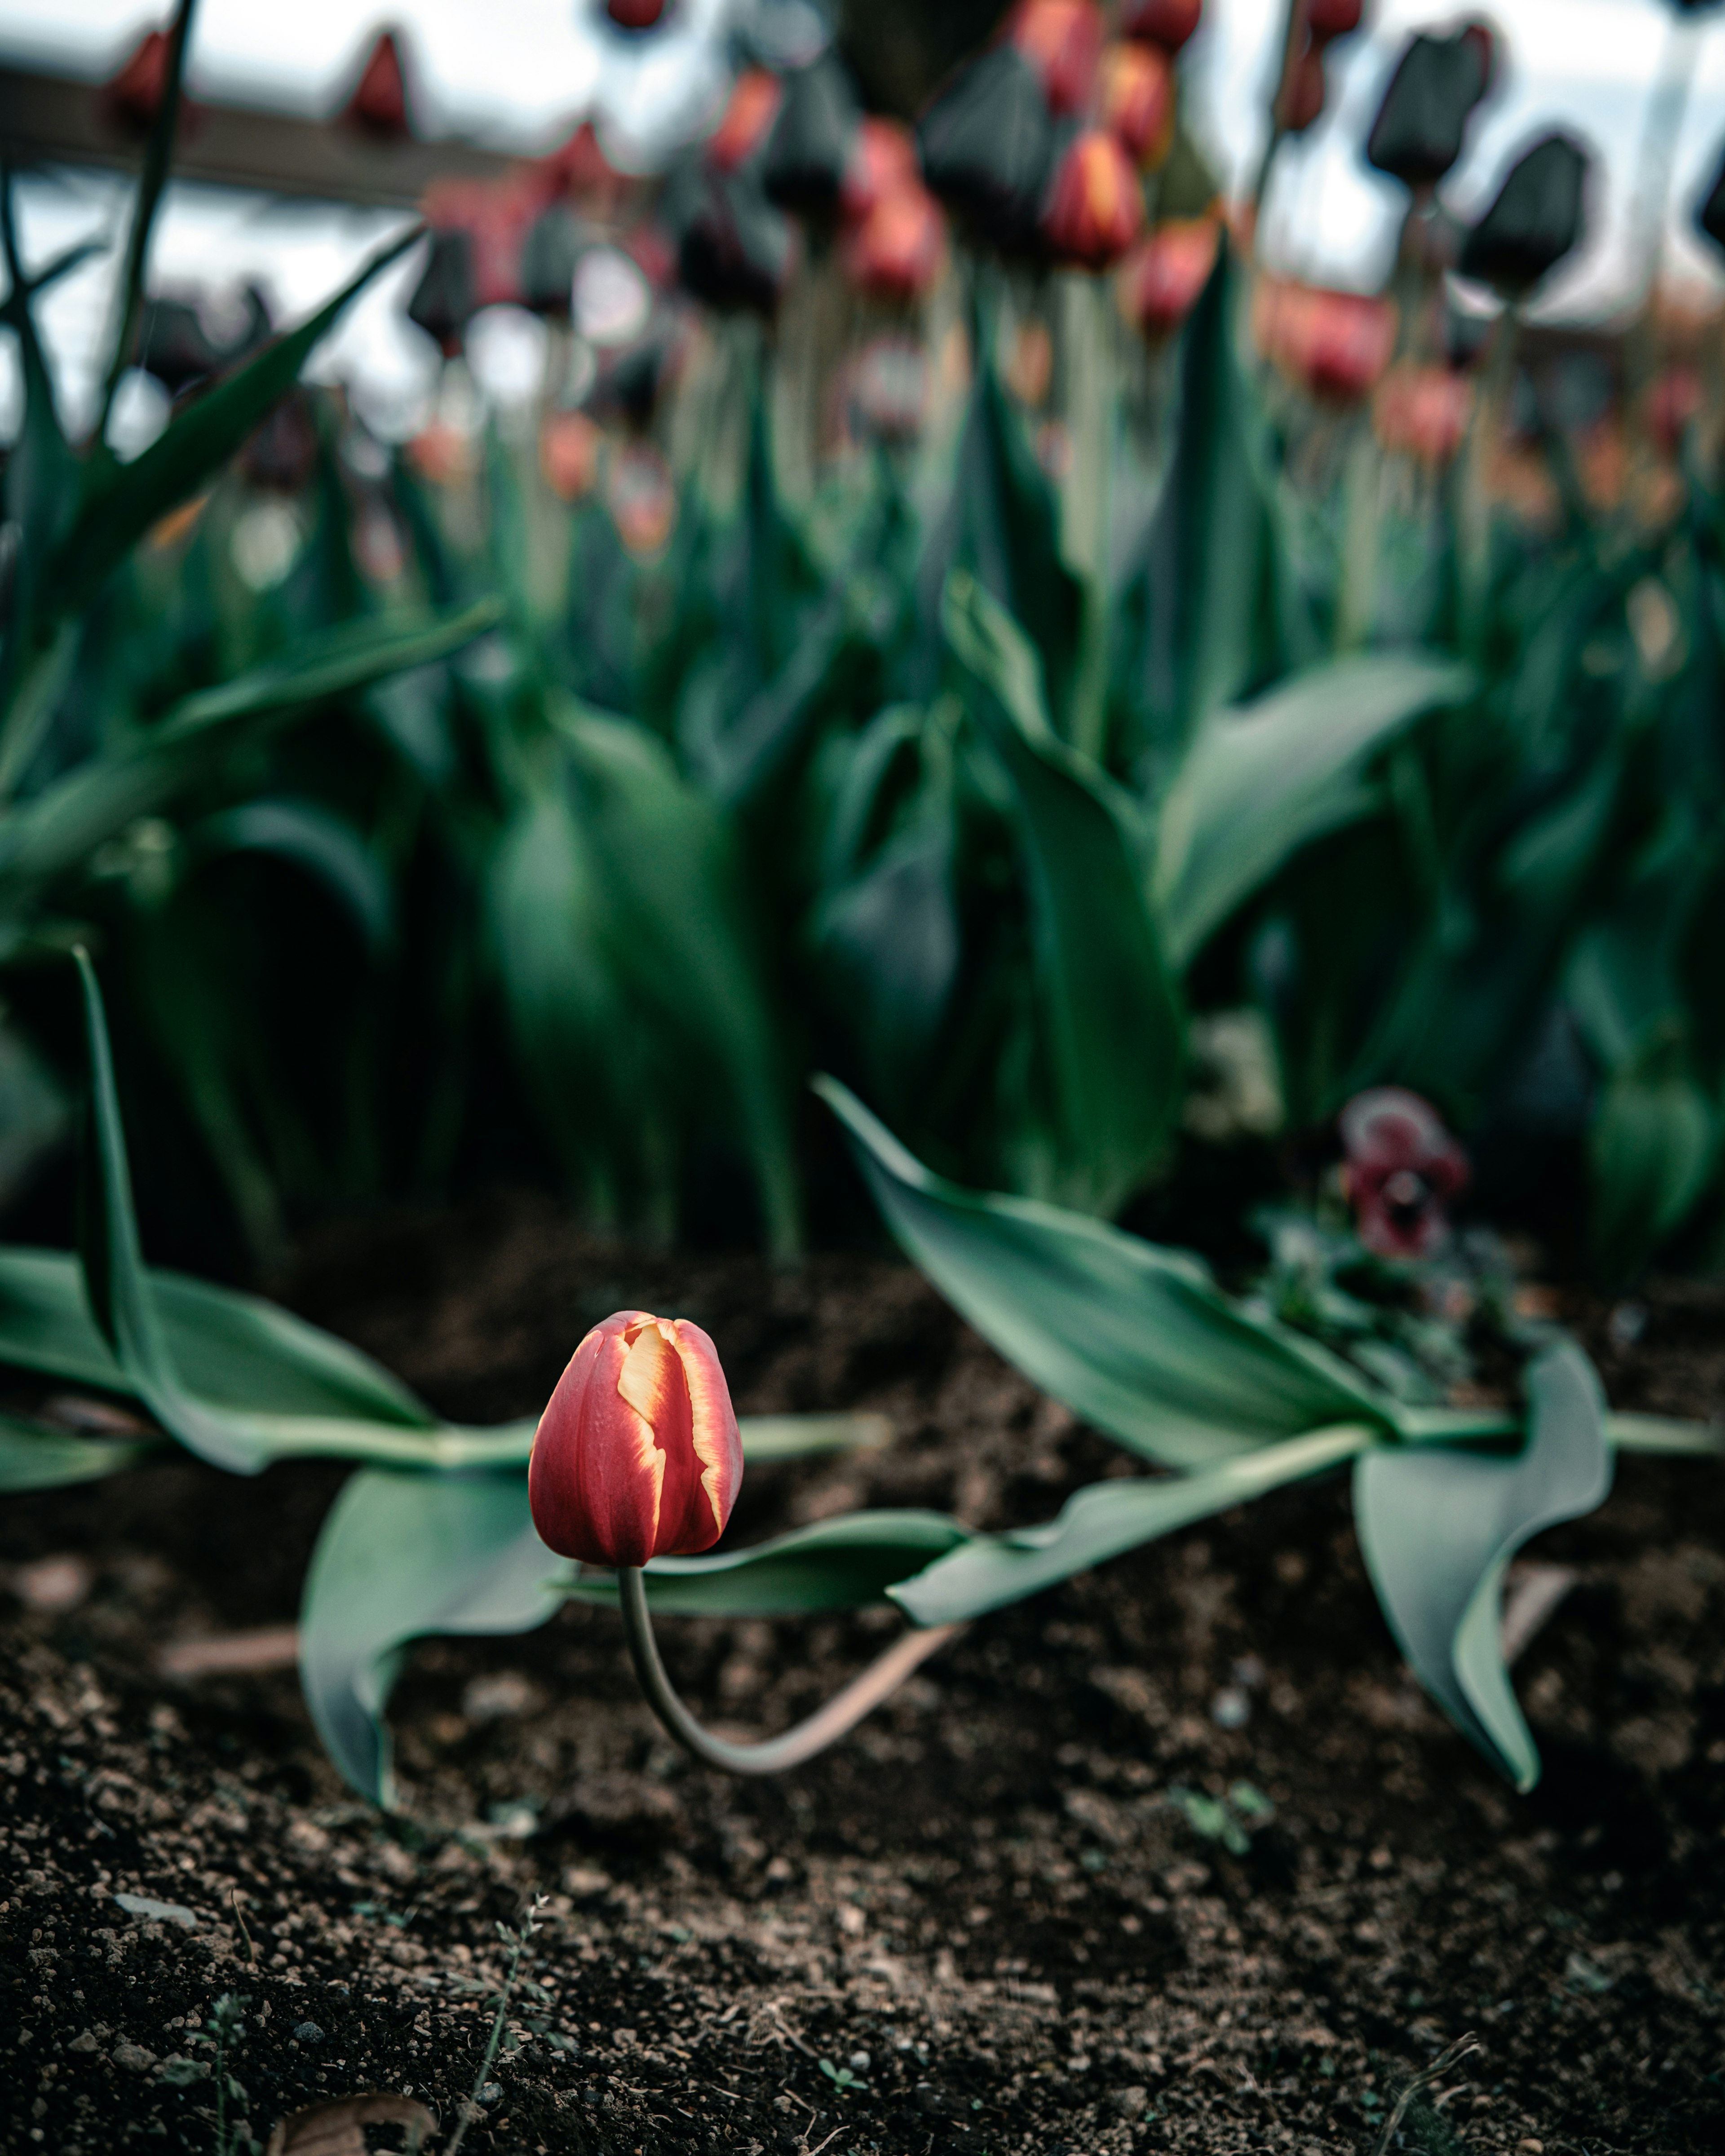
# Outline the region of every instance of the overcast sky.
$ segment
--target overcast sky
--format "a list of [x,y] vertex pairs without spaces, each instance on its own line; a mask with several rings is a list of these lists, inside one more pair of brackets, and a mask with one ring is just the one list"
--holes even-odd
[[[619,39],[587,0],[409,0],[374,11],[347,0],[300,0],[267,8],[254,0],[200,0],[190,69],[195,90],[309,112],[327,110],[385,23],[406,26],[418,85],[435,126],[528,151],[550,146],[583,111],[596,111],[614,150],[639,162],[701,121],[724,95],[723,23],[739,0],[684,0],[665,31],[645,40]],[[1664,57],[1676,60],[1689,85],[1685,118],[1671,150],[1672,212],[1665,246],[1667,272],[1718,284],[1689,218],[1725,147],[1725,6],[1676,20],[1665,0],[1500,0],[1484,10],[1503,32],[1507,64],[1448,191],[1458,209],[1479,208],[1520,146],[1548,127],[1564,126],[1597,151],[1589,245],[1544,298],[1548,313],[1606,312],[1632,281],[1629,211],[1650,100]],[[1312,134],[1283,150],[1267,208],[1266,249],[1279,264],[1317,280],[1370,286],[1386,271],[1404,198],[1363,167],[1358,153],[1388,72],[1412,28],[1448,23],[1466,10],[1425,0],[1368,0],[1367,30],[1332,49],[1328,109]],[[157,246],[157,280],[219,280],[261,274],[285,316],[311,306],[393,224],[376,214],[289,208],[206,190],[176,190]],[[1230,181],[1242,186],[1258,157],[1284,0],[1208,0],[1204,26],[1187,53],[1187,94],[1196,126]],[[100,77],[166,12],[139,0],[0,0],[0,54]],[[319,370],[367,372],[380,419],[406,425],[433,377],[430,358],[395,317],[405,268],[361,305]],[[92,174],[70,183],[31,180],[21,202],[27,245],[33,254],[113,222],[115,189]],[[106,271],[95,268],[54,295],[49,326],[76,403],[105,314]]]

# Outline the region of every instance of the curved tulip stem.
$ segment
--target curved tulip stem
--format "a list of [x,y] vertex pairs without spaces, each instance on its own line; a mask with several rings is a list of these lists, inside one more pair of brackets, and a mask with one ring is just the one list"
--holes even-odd
[[909,1631],[813,1715],[776,1738],[753,1743],[733,1743],[710,1733],[693,1717],[673,1689],[660,1659],[649,1609],[643,1573],[639,1568],[619,1568],[619,1604],[632,1660],[644,1692],[665,1727],[690,1753],[710,1766],[741,1777],[773,1774],[803,1763],[836,1741],[893,1692],[918,1666],[963,1628],[952,1624]]

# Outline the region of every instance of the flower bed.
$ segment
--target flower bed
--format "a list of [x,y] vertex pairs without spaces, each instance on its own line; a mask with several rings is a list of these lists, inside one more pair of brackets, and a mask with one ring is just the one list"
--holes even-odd
[[[1547,1770],[1533,1796],[1517,1799],[1431,1708],[1399,1663],[1359,1562],[1340,1485],[1289,1489],[975,1625],[838,1750],[784,1780],[738,1785],[696,1768],[669,1745],[638,1696],[613,1614],[573,1604],[538,1633],[418,1648],[391,1705],[406,1809],[393,1820],[349,1801],[313,1737],[290,1669],[165,1677],[164,1648],[290,1625],[308,1552],[341,1470],[295,1465],[244,1482],[184,1460],[8,1505],[2,2023],[13,2031],[8,2147],[100,2148],[162,2129],[193,2150],[215,2145],[205,2032],[223,1994],[249,1999],[230,2056],[249,2138],[314,2097],[370,2087],[411,2092],[451,2123],[483,2055],[501,1922],[549,1894],[533,1974],[550,1995],[513,2001],[526,2048],[496,2059],[470,2149],[841,2151],[1373,2148],[1407,2080],[1470,2030],[1481,2046],[1417,2097],[1400,2123],[1407,2148],[1661,2149],[1714,2145],[1717,2042],[1725,1502],[1707,1467],[1625,1458],[1604,1510],[1532,1545],[1527,1561],[1575,1576],[1514,1667]],[[744,1539],[861,1504],[929,1504],[983,1526],[1045,1515],[1118,1459],[993,1357],[907,1269],[839,1255],[787,1274],[749,1259],[620,1255],[524,1206],[345,1232],[321,1244],[286,1291],[303,1312],[370,1348],[450,1417],[494,1420],[535,1411],[589,1318],[630,1304],[695,1316],[717,1339],[743,1413],[875,1406],[899,1431],[884,1450],[751,1471],[733,1532]],[[874,1653],[893,1620],[665,1622],[662,1640],[678,1682],[721,1727],[779,1728]],[[1717,1294],[1672,1287],[1630,1314],[1570,1309],[1617,1406],[1699,1416],[1721,1409]],[[193,1923],[122,1909],[120,1894],[187,1912]]]

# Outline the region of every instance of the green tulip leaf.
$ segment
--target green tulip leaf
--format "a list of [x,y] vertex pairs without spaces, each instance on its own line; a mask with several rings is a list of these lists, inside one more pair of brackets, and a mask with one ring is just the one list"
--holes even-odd
[[1353,1424],[1313,1432],[1194,1473],[1146,1480],[1109,1480],[1078,1491],[1048,1525],[973,1538],[887,1593],[916,1624],[924,1625],[963,1621],[1019,1600],[1090,1568],[1282,1485],[1330,1470],[1378,1441],[1378,1433],[1368,1424]]
[[382,1717],[407,1643],[426,1635],[509,1635],[535,1628],[555,1613],[573,1567],[547,1549],[531,1525],[525,1476],[445,1476],[367,1468],[349,1477],[325,1522],[307,1573],[300,1609],[300,1671],[309,1711],[335,1765],[360,1794],[386,1807],[396,1802],[389,1741]]
[[1177,967],[1189,966],[1210,936],[1301,847],[1370,810],[1376,797],[1360,783],[1363,766],[1414,721],[1437,707],[1462,701],[1475,685],[1470,668],[1422,653],[1346,656],[1301,673],[1247,706],[1213,710],[1199,726],[1162,803],[1153,889],[1170,957]]
[[1271,1323],[1246,1317],[1222,1296],[1196,1260],[1152,1245],[1106,1224],[1035,1201],[966,1191],[927,1170],[835,1080],[819,1078],[814,1086],[845,1125],[865,1180],[901,1246],[963,1316],[1038,1386],[1137,1454],[1176,1469],[1194,1470],[1339,1422],[1389,1426],[1393,1407],[1324,1350]]
[[14,1494],[93,1481],[137,1466],[161,1449],[155,1440],[116,1441],[89,1438],[48,1430],[10,1415],[0,1415],[0,1493]]
[[[755,1547],[702,1557],[655,1558],[645,1568],[649,1604],[655,1613],[670,1614],[765,1615],[853,1609],[879,1602],[894,1586],[968,1543],[970,1532],[948,1517],[922,1510],[861,1512],[819,1522]],[[614,1575],[583,1568],[567,1592],[574,1599],[614,1604]]]
[[1183,1019],[1143,893],[1130,800],[1118,796],[1101,770],[1055,737],[1045,711],[1038,656],[1013,620],[968,573],[956,569],[948,578],[943,611],[945,634],[970,691],[967,704],[1007,781],[1031,910],[1039,1045],[1045,1055],[1053,1126],[1047,1162],[1034,1173],[1029,1194],[1106,1214],[1131,1196],[1167,1145],[1183,1097]]
[[1391,1629],[1419,1680],[1456,1725],[1519,1790],[1527,1791],[1539,1778],[1539,1757],[1512,1691],[1499,1644],[1501,1590],[1505,1568],[1518,1548],[1534,1533],[1595,1509],[1609,1492],[1612,1471],[1600,1387],[1591,1364],[1578,1347],[1567,1341],[1542,1353],[1527,1371],[1527,1436],[1520,1454],[1506,1459],[1445,1446],[1382,1447],[1362,1456],[1354,1471],[1355,1522],[1367,1566]]

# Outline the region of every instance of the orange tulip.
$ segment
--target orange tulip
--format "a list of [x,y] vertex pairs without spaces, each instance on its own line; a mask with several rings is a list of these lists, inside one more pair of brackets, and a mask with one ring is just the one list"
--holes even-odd
[[1170,60],[1161,49],[1151,44],[1122,41],[1109,45],[1103,53],[1101,66],[1098,102],[1101,123],[1116,136],[1134,162],[1145,169],[1159,164],[1172,142],[1175,116],[1173,72]]
[[1144,206],[1138,176],[1114,135],[1091,129],[1073,141],[1056,172],[1053,190],[1042,220],[1043,232],[1057,254],[1069,261],[1098,269],[1112,264],[1129,247],[1143,224]]
[[737,1424],[716,1351],[706,1332],[688,1320],[663,1320],[641,1312],[621,1312],[606,1319],[585,1336],[561,1377],[537,1428],[529,1465],[529,1498],[535,1527],[549,1548],[583,1563],[614,1568],[644,1566],[654,1556],[696,1554],[711,1548],[724,1532],[740,1486],[743,1461]]
[[868,116],[860,122],[841,189],[841,208],[846,216],[861,219],[882,199],[911,185],[921,185],[915,146],[908,130],[898,123]]
[[779,79],[766,69],[748,69],[739,76],[717,128],[706,144],[706,161],[714,170],[725,173],[738,169],[764,141],[778,112],[783,95]]
[[1219,239],[1219,224],[1214,217],[1165,221],[1141,241],[1122,264],[1119,276],[1119,302],[1125,318],[1149,337],[1164,336],[1178,327],[1197,302],[1214,267]]

